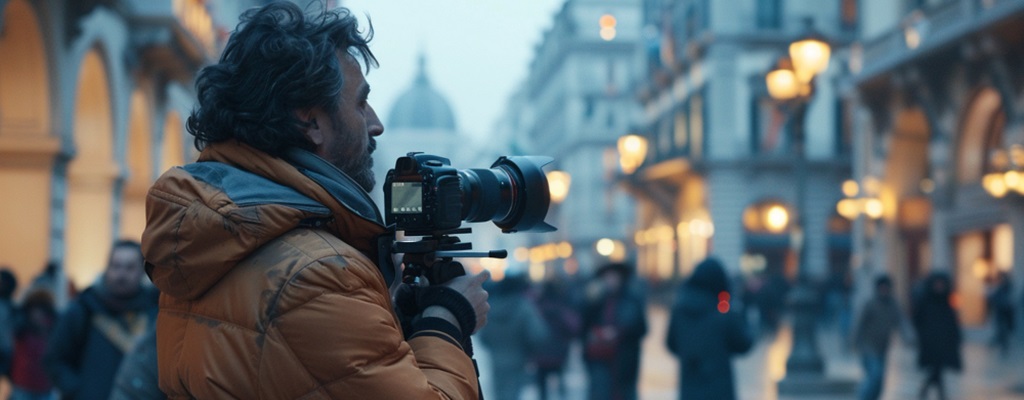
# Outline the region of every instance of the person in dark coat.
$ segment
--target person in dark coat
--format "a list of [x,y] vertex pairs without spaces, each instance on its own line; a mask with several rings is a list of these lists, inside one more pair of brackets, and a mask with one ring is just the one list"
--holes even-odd
[[716,258],[708,258],[700,263],[689,278],[678,288],[676,300],[671,312],[669,327],[666,339],[668,349],[680,360],[679,399],[709,399],[730,400],[736,398],[731,357],[747,352],[752,346],[753,338],[743,314],[737,310],[730,310],[730,294],[725,269]]
[[530,283],[523,274],[507,275],[502,281],[497,282],[491,290],[489,299],[490,307],[488,322],[477,334],[490,351],[491,356],[492,378],[495,384],[494,394],[497,400],[519,400],[522,388],[528,383],[527,366],[532,350],[549,339],[548,330],[539,312],[526,293]]
[[564,368],[568,357],[571,341],[578,336],[582,323],[580,315],[572,305],[569,296],[568,289],[562,280],[555,278],[544,283],[536,301],[537,307],[549,330],[550,339],[534,350],[533,361],[537,369],[536,375],[540,400],[546,400],[549,377],[555,377],[555,391],[560,399],[566,396],[563,376]]
[[877,400],[883,392],[886,369],[886,358],[892,335],[895,331],[904,334],[905,340],[909,340],[909,335],[905,333],[903,315],[896,300],[892,295],[892,281],[888,276],[882,275],[875,280],[874,296],[863,306],[857,319],[852,339],[854,347],[860,355],[865,376],[858,390],[858,398],[862,400]]
[[44,364],[51,379],[61,393],[63,399],[105,399],[109,397],[115,374],[124,355],[155,321],[157,309],[157,293],[141,285],[144,272],[143,259],[139,244],[131,241],[119,241],[113,246],[107,266],[100,280],[81,294],[61,315],[50,337],[44,357]]
[[646,307],[644,297],[631,285],[632,267],[621,263],[611,263],[597,269],[594,282],[588,289],[587,301],[583,313],[584,357],[589,379],[589,398],[593,400],[635,400],[638,395],[637,387],[640,366],[641,340],[647,332]]
[[1009,352],[1010,340],[1015,327],[1015,317],[1016,311],[1012,299],[1013,289],[1011,280],[1006,272],[1000,272],[996,274],[992,290],[987,296],[987,309],[993,320],[994,329],[994,333],[991,341],[991,345],[1000,351],[1001,356],[1006,357]]
[[936,389],[940,399],[946,399],[942,373],[947,368],[958,371],[962,368],[961,353],[962,336],[961,329],[957,316],[950,303],[951,283],[949,276],[944,273],[933,273],[924,280],[921,297],[915,303],[913,311],[913,322],[918,340],[918,365],[927,372],[920,391],[920,398],[925,399],[932,386]]

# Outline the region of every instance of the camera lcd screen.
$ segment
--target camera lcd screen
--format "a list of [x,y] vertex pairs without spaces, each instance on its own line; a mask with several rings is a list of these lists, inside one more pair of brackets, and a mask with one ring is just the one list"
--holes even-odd
[[414,214],[422,212],[422,182],[392,182],[391,189],[391,212],[394,214]]

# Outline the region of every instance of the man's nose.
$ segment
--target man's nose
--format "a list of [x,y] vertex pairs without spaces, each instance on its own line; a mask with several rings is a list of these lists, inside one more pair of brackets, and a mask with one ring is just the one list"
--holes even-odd
[[382,123],[379,118],[372,106],[368,106],[370,111],[370,114],[368,120],[368,127],[367,125],[368,134],[372,137],[379,136],[383,134],[384,130]]

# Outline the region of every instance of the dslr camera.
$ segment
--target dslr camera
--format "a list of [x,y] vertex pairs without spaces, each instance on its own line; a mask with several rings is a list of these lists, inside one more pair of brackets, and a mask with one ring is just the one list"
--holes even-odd
[[540,168],[554,160],[550,157],[538,156],[501,156],[487,169],[455,169],[447,158],[410,151],[406,156],[398,158],[394,169],[388,171],[384,184],[385,221],[389,225],[394,224],[396,229],[407,233],[427,235],[457,230],[463,221],[470,222],[493,221],[504,233],[519,232],[548,232],[556,229],[543,221],[549,206],[550,197],[546,176]]

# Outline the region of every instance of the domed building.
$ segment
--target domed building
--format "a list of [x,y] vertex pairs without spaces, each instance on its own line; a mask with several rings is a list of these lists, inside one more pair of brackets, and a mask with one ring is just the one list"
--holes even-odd
[[451,107],[443,95],[433,88],[426,74],[425,56],[421,54],[418,61],[419,67],[412,86],[400,96],[391,109],[386,128],[392,130],[437,130],[454,133],[456,128],[454,115]]
[[[384,136],[378,139],[374,159],[374,173],[378,180],[377,184],[370,194],[384,215],[384,182],[388,170],[394,168],[397,159],[413,151],[445,157],[450,160],[452,166],[459,169],[476,168],[487,168],[502,154],[501,141],[490,138],[483,140],[458,132],[454,112],[446,97],[431,84],[426,68],[426,57],[421,54],[418,63],[418,69],[410,87],[397,98],[386,117]],[[459,236],[463,242],[472,242],[474,250],[487,250],[501,247],[499,242],[500,230],[491,224],[472,224],[473,234]],[[480,268],[479,259],[463,259],[463,264],[474,270]]]
[[398,96],[385,119],[385,135],[377,141],[377,149],[374,154],[374,170],[379,182],[371,195],[380,206],[384,207],[382,186],[388,170],[394,167],[396,159],[414,151],[442,156],[450,159],[456,168],[482,167],[485,161],[466,157],[481,157],[473,145],[465,146],[470,139],[457,133],[455,115],[450,104],[443,94],[432,85],[426,71],[426,56],[421,54],[418,61],[418,69],[410,87]]

